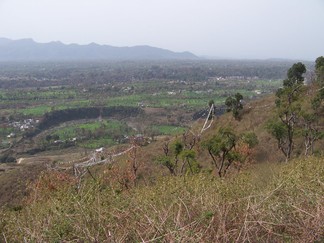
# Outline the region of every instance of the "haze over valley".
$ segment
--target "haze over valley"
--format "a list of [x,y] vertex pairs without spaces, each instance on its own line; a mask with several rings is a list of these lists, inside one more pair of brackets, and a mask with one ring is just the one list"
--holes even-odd
[[116,47],[105,45],[99,45],[95,43],[92,43],[88,45],[81,45],[75,44],[65,45],[61,42],[39,43],[36,42],[31,39],[13,40],[5,38],[0,38],[0,61],[67,61],[102,60],[166,60],[197,59],[198,57],[191,53],[187,52],[178,53],[159,48],[147,46],[123,47]]

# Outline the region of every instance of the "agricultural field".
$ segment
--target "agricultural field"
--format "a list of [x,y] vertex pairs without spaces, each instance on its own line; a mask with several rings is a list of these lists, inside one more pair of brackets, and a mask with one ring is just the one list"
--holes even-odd
[[[62,149],[68,147],[92,149],[99,147],[108,147],[128,142],[128,137],[138,135],[144,136],[154,140],[156,136],[164,136],[182,134],[196,118],[195,114],[204,114],[203,110],[207,110],[209,101],[213,100],[216,107],[222,109],[226,98],[238,92],[242,94],[245,100],[251,100],[272,93],[281,85],[282,77],[290,63],[268,61],[204,61],[196,62],[192,61],[172,62],[165,61],[152,63],[142,62],[113,62],[73,63],[0,63],[0,148],[5,151],[10,150],[14,158],[16,153],[22,154],[32,152]],[[79,112],[85,112],[81,109],[88,109],[89,116],[77,115],[74,120],[72,115],[66,124],[64,118],[54,118],[59,121],[50,125],[44,125],[44,120],[53,118],[53,114],[66,116],[56,111]],[[112,116],[102,113],[102,109],[110,108],[127,107],[122,117]],[[131,116],[127,114],[127,109],[137,109],[136,114]]]
[[[105,87],[108,85],[99,86],[88,89],[80,87],[66,87],[32,88],[28,90],[23,89],[11,90],[0,90],[0,96],[1,116],[40,117],[53,110],[58,110],[72,108],[98,106],[145,106],[159,108],[166,108],[181,105],[187,109],[198,109],[206,105],[211,98],[218,104],[222,104],[225,98],[231,94],[239,91],[245,97],[249,99],[254,98],[262,94],[269,93],[277,88],[280,84],[280,80],[273,81],[259,80],[230,80],[219,82],[214,81],[204,82],[183,82],[173,81],[155,80],[150,82],[140,81],[130,86],[126,83],[122,83],[109,87]],[[248,85],[248,87],[243,89],[242,87]]]
[[57,127],[45,133],[48,135],[43,135],[42,140],[43,145],[48,147],[52,146],[55,147],[59,147],[74,146],[93,149],[100,147],[114,145],[123,140],[127,136],[134,134],[134,131],[124,123],[118,121],[108,120],[102,121],[94,121],[80,122],[77,124],[73,123]]

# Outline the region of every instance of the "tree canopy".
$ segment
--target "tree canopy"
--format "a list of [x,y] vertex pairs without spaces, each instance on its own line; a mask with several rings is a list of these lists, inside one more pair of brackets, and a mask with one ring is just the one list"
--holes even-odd
[[240,144],[246,144],[250,148],[252,148],[259,143],[256,135],[252,132],[246,133],[240,136],[236,135],[232,129],[225,127],[227,128],[220,128],[214,136],[207,140],[203,142],[203,146],[208,152],[212,160],[212,163],[216,169],[219,177],[224,177],[230,167],[235,161],[240,163],[244,162],[244,157],[236,147]]
[[239,118],[239,111],[243,109],[243,107],[242,103],[243,97],[240,93],[236,93],[235,96],[231,96],[229,97],[225,100],[225,104],[227,107],[227,112],[233,111],[232,112],[233,116],[237,121]]
[[287,79],[284,80],[283,85],[285,87],[292,87],[292,86],[297,84],[299,85],[303,83],[304,82],[304,78],[303,75],[306,71],[306,68],[304,64],[300,62],[293,64],[291,68],[290,67],[287,73]]

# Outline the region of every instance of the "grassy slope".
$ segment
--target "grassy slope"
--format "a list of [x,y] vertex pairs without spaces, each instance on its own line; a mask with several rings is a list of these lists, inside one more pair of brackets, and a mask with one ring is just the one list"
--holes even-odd
[[0,217],[0,239],[10,241],[56,242],[63,240],[76,240],[90,242],[137,242],[141,241],[164,242],[231,242],[235,241],[274,242],[290,241],[297,242],[311,242],[324,240],[324,164],[323,158],[312,158],[295,160],[288,164],[258,164],[235,177],[220,180],[208,174],[202,174],[186,177],[162,177],[152,185],[137,187],[121,193],[113,187],[112,188],[104,173],[97,181],[89,180],[83,184],[79,192],[75,190],[73,179],[63,174],[53,174],[43,178],[35,185],[34,190],[29,199],[30,204],[19,211],[4,211]]
[[224,127],[228,126],[232,128],[237,134],[241,134],[245,132],[253,132],[258,136],[259,144],[255,147],[253,157],[256,162],[281,161],[285,160],[277,148],[277,144],[275,139],[265,130],[266,123],[270,118],[274,116],[275,102],[275,97],[271,95],[262,99],[254,101],[245,105],[244,109],[242,113],[240,121],[235,120],[230,113],[225,116],[219,118],[214,127],[214,131],[207,131],[206,137],[212,134],[220,127]]
[[[36,164],[38,165],[11,165],[7,166],[5,165],[1,165],[0,169],[5,168],[7,170],[0,172],[0,208],[4,205],[10,203],[11,207],[21,206],[21,201],[26,195],[27,186],[28,182],[34,180],[39,176],[40,172],[46,168],[45,165]],[[6,168],[9,167],[10,169]]]
[[[238,134],[249,131],[253,132],[258,136],[259,144],[254,149],[252,156],[252,160],[256,162],[285,161],[284,157],[278,149],[276,141],[269,133],[265,131],[266,121],[274,115],[275,104],[274,103],[275,97],[272,95],[259,100],[256,100],[247,104],[242,113],[242,117],[240,121],[238,121],[233,118],[231,113],[227,113],[215,119],[210,128],[201,134],[200,141],[204,141],[213,135],[221,127],[230,127]],[[143,174],[159,173],[161,170],[167,173],[167,169],[159,167],[158,169],[154,163],[155,158],[163,153],[163,143],[167,141],[174,141],[175,139],[182,140],[182,135],[180,134],[174,137],[165,138],[154,143],[145,148],[143,148],[139,154],[139,159],[145,161],[144,165],[141,169]],[[210,162],[211,160],[207,152],[199,145],[195,148],[198,162],[205,167],[210,167]],[[199,134],[205,121],[204,119],[200,119],[191,127],[191,131],[196,134]]]

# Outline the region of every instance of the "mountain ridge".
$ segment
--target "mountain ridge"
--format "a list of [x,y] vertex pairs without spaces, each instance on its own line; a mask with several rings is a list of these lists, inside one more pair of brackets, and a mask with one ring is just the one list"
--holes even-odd
[[104,60],[147,60],[174,59],[178,60],[191,59],[198,59],[197,56],[189,52],[175,52],[165,49],[143,45],[128,47],[117,47],[109,45],[100,45],[93,42],[87,45],[71,44],[65,44],[59,41],[54,41],[46,43],[39,43],[29,38],[25,39],[13,40],[6,38],[0,38],[0,61],[21,61],[28,60],[26,61],[51,60],[97,60],[95,59]]

